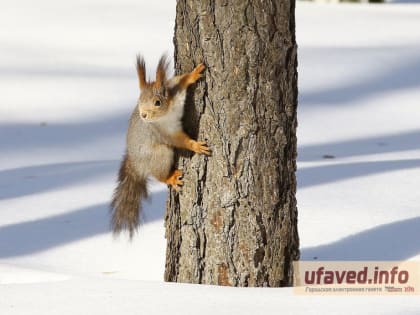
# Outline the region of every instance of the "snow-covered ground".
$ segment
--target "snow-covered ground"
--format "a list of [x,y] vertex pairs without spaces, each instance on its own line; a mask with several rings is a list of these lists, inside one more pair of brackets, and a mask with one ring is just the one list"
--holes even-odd
[[[151,201],[145,205],[145,223],[131,244],[125,237],[113,240],[108,227],[108,208],[124,143],[127,121],[138,94],[134,63],[136,52],[142,52],[152,69],[163,51],[171,52],[176,1],[155,2],[134,0],[40,1],[19,0],[0,2],[0,314],[146,314],[161,313],[246,314],[420,314],[420,298],[407,296],[295,296],[290,288],[271,289],[229,288],[162,283],[165,251],[163,217],[167,188],[154,182]],[[420,4],[360,5],[356,4],[326,5],[298,2],[296,11],[299,52],[299,142],[298,185],[299,227],[303,259],[354,260],[393,260],[420,259],[420,211],[418,185],[420,176]]]

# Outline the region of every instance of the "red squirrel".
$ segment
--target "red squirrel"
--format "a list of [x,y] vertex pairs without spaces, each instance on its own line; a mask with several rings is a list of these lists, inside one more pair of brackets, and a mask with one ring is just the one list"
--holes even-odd
[[162,56],[159,61],[156,72],[156,80],[152,82],[146,81],[146,71],[144,58],[138,55],[136,65],[140,91],[139,99],[130,119],[127,135],[127,150],[120,167],[117,186],[115,190],[111,204],[111,226],[114,234],[118,234],[123,230],[129,230],[130,239],[138,227],[141,209],[141,200],[147,197],[147,177],[152,176],[160,181],[169,185],[178,192],[183,185],[182,170],[173,170],[174,158],[174,148],[187,149],[196,153],[210,155],[210,150],[205,142],[192,140],[182,129],[182,119],[187,88],[201,78],[206,66],[201,63],[190,72],[167,79],[167,72],[169,63],[166,57]]

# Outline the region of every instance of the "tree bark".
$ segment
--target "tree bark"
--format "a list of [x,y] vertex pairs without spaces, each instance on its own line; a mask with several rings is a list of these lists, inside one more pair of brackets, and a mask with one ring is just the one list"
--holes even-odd
[[259,1],[229,0],[178,0],[176,9],[175,44],[175,73],[184,73],[192,70],[201,61],[207,66],[204,77],[190,93],[185,106],[184,127],[191,136],[207,141],[212,151],[212,156],[180,154],[176,162],[177,167],[184,171],[184,186],[180,195],[172,190],[168,199],[165,221],[167,244],[165,281],[241,286],[287,286],[292,284],[293,261],[299,259],[299,243],[297,227],[296,189],[297,65],[297,46],[295,40],[295,0],[263,0]]

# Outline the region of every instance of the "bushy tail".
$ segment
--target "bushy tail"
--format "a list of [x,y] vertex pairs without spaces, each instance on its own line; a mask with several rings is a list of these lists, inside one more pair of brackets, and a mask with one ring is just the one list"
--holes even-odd
[[140,219],[141,207],[141,200],[147,197],[147,185],[146,178],[139,178],[132,166],[126,153],[121,164],[119,172],[118,184],[115,190],[111,204],[111,227],[114,234],[118,234],[123,230],[128,230],[130,237],[131,239],[138,227]]

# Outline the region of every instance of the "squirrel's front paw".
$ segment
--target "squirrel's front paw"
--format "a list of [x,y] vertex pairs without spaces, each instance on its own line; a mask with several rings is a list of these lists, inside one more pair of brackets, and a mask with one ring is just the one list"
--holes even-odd
[[192,151],[196,152],[194,153],[204,154],[209,156],[211,155],[211,151],[208,146],[206,142],[194,141],[193,139],[192,147]]
[[195,67],[193,71],[195,73],[201,75],[201,73],[205,70],[206,66],[202,63],[201,63]]
[[197,81],[202,77],[202,73],[205,69],[206,68],[204,64],[202,63],[199,64],[199,65],[195,67],[193,71],[190,73],[189,80],[191,84],[196,82]]

